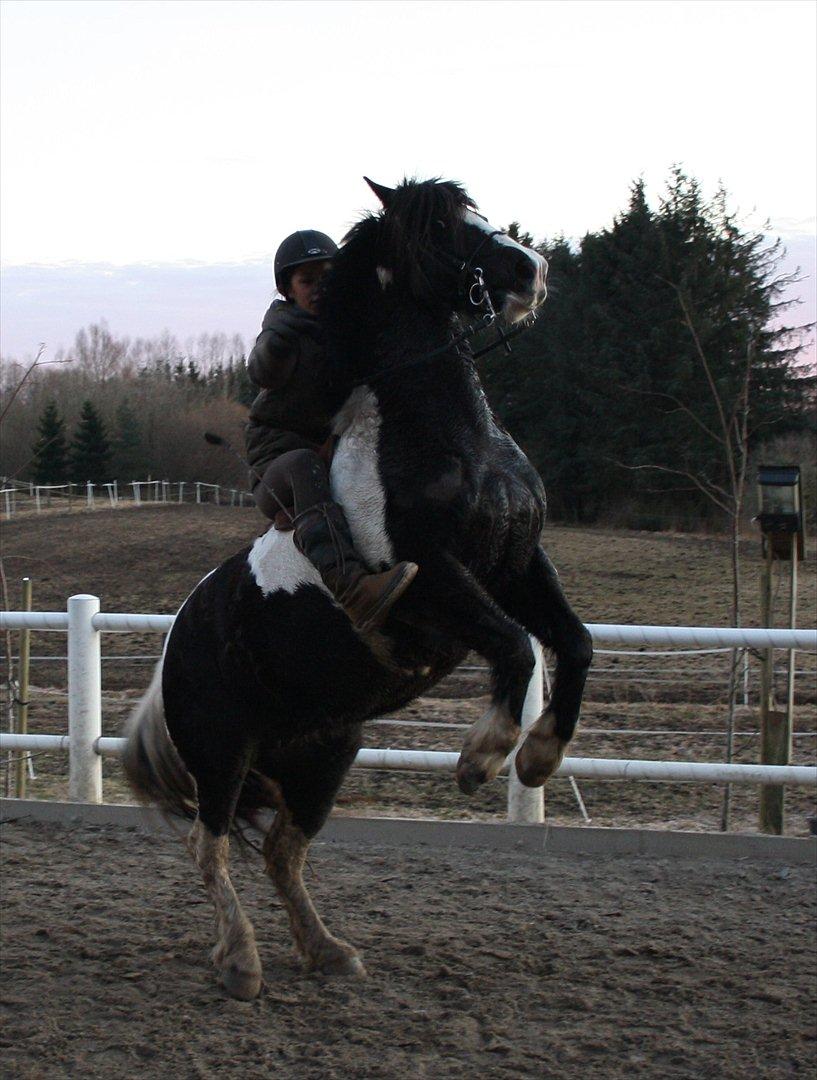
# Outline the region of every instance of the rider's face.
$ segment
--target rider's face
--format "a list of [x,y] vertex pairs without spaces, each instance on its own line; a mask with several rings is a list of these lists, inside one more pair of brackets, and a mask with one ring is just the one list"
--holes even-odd
[[292,273],[286,295],[288,299],[312,314],[317,314],[317,305],[320,282],[329,269],[331,264],[329,260],[323,260],[304,264],[296,268]]

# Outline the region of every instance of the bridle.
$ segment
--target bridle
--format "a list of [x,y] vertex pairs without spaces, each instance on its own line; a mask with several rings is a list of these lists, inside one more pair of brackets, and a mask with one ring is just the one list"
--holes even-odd
[[507,355],[511,353],[510,340],[528,329],[536,319],[535,312],[508,331],[504,331],[497,321],[498,317],[487,285],[485,281],[483,267],[473,265],[484,244],[497,235],[503,235],[504,230],[496,229],[484,235],[472,253],[463,261],[441,249],[430,249],[440,263],[448,264],[459,277],[458,289],[460,296],[466,296],[473,307],[485,310],[476,323],[451,339],[444,345],[420,357],[395,366],[367,377],[366,383],[373,383],[386,376],[426,362],[437,356],[456,348],[487,328],[496,325],[497,339],[471,355],[473,361],[502,345]]

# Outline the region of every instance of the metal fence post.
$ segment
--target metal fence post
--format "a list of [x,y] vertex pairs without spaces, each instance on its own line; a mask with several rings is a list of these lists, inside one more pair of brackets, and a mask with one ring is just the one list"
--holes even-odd
[[69,800],[81,802],[102,803],[102,761],[95,749],[95,742],[101,735],[101,657],[100,634],[93,626],[93,618],[100,610],[100,600],[96,596],[81,594],[68,599],[68,681],[69,755]]
[[[508,821],[540,823],[544,822],[544,794],[542,788],[528,788],[522,785],[516,774],[515,759],[510,764],[508,787]],[[539,642],[531,636],[531,644],[534,653],[535,665],[529,684],[523,708],[521,725],[523,733],[540,717],[543,707],[543,673],[542,650]]]

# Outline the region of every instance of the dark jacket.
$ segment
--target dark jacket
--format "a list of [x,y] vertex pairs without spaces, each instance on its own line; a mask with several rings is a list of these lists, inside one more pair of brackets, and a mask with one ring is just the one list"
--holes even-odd
[[[287,305],[285,301],[275,300],[263,319],[262,330],[248,358],[248,373],[253,383],[261,388],[251,407],[246,432],[247,461],[256,472],[262,473],[271,461],[287,451],[303,448],[318,449],[329,438],[331,418],[328,390],[328,381],[323,349],[318,339],[318,325],[316,321],[314,335],[306,332],[298,336],[294,345],[282,345],[274,331],[276,320]],[[259,479],[251,473],[251,483],[254,487]]]

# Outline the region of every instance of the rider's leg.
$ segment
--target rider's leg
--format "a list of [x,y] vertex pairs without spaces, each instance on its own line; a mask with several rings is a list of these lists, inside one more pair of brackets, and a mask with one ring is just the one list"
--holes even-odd
[[410,584],[417,571],[416,563],[402,562],[382,573],[370,574],[354,548],[349,528],[341,507],[332,501],[326,467],[320,457],[312,450],[300,449],[284,453],[267,467],[261,484],[256,487],[256,498],[259,506],[266,515],[274,518],[281,507],[274,496],[291,509],[295,545],[318,570],[324,583],[344,609],[355,626],[363,632],[381,625],[392,606]]

